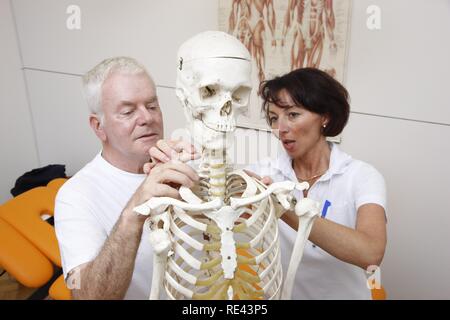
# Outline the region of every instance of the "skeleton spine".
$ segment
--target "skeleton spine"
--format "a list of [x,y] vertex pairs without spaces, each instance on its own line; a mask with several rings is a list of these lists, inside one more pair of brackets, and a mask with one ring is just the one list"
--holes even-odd
[[201,177],[208,179],[209,189],[209,201],[213,200],[218,198],[222,200],[225,198],[226,192],[226,176],[227,170],[225,158],[226,158],[225,150],[221,149],[204,149],[202,157],[202,164],[200,165]]

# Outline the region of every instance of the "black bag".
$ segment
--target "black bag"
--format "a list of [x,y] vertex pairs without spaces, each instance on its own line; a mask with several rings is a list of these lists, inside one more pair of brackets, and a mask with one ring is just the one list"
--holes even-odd
[[56,164],[50,165],[40,168],[34,169],[24,174],[17,179],[14,188],[11,189],[11,193],[14,197],[33,188],[40,186],[45,186],[52,180],[58,178],[67,178],[65,171],[65,165]]

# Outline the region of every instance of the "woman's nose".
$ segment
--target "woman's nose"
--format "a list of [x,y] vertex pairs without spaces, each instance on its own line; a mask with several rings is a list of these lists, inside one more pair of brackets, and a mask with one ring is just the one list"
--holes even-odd
[[281,132],[288,132],[289,130],[289,125],[287,119],[283,118],[285,117],[280,117],[278,120],[278,127],[277,129]]

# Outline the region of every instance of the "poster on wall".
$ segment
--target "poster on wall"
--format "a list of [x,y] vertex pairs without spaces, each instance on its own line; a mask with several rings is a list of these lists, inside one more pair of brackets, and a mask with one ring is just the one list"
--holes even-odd
[[235,36],[247,47],[253,58],[253,91],[248,112],[239,118],[238,125],[245,128],[262,129],[269,129],[261,112],[261,99],[256,95],[260,82],[302,67],[313,67],[318,68],[328,73],[343,84],[345,74],[350,22],[351,0],[219,0],[219,29]]

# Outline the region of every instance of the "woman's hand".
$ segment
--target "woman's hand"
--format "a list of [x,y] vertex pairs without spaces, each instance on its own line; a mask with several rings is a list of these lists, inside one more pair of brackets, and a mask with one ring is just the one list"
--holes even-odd
[[273,180],[268,176],[261,177],[258,175],[252,172],[247,170],[243,170],[246,174],[260,181],[264,184],[268,186],[269,185],[273,183]]

